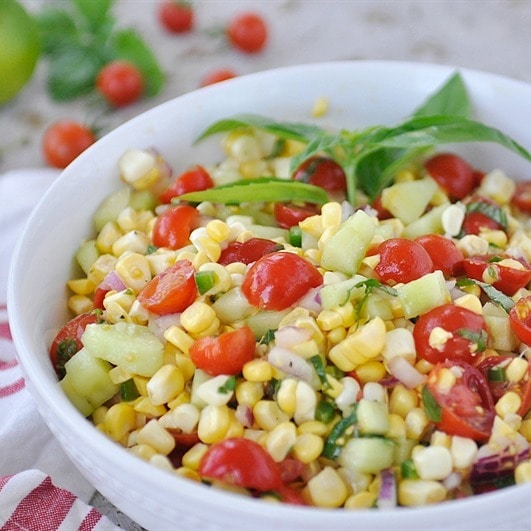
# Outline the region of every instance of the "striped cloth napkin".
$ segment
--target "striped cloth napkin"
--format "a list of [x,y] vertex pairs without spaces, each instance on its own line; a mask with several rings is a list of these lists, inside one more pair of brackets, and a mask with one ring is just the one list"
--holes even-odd
[[9,264],[14,248],[29,214],[42,195],[57,176],[57,170],[14,170],[0,176],[0,531],[21,531],[85,530],[102,531],[118,529],[110,520],[88,504],[94,492],[93,488],[81,475],[63,451],[39,415],[25,384],[22,372],[17,360],[8,325],[6,297]]

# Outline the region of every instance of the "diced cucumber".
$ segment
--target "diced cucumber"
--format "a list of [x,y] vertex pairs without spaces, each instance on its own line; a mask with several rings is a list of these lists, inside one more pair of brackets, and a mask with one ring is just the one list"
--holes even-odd
[[489,330],[489,347],[497,350],[508,351],[514,351],[517,347],[519,343],[511,328],[508,314],[503,309],[488,301],[484,306],[483,311],[483,316]]
[[130,195],[128,206],[129,206],[136,210],[153,210],[156,206],[158,204],[157,199],[153,193],[149,190],[134,190]]
[[81,395],[76,391],[72,385],[70,376],[67,374],[59,381],[59,385],[62,389],[65,394],[70,401],[78,410],[83,416],[87,417],[93,412],[95,408],[85,397]]
[[395,443],[390,440],[379,437],[364,437],[362,438],[353,438],[347,441],[340,454],[337,460],[339,464],[347,469],[369,474],[375,474],[382,470],[390,467],[393,464]]
[[398,466],[404,461],[410,458],[412,453],[413,449],[418,443],[415,439],[411,439],[403,437],[399,439],[392,439],[395,443],[394,456],[393,464]]
[[143,376],[151,376],[163,365],[163,353],[164,347],[162,343],[147,327],[131,323],[105,324],[92,324],[87,326],[81,340],[87,350],[95,357],[100,358],[120,367],[132,374]]
[[82,243],[75,254],[75,258],[77,262],[85,274],[86,276],[90,271],[92,266],[97,259],[101,255],[97,248],[95,240],[89,240]]
[[108,221],[115,221],[122,210],[126,208],[129,204],[131,192],[130,188],[124,187],[109,195],[99,206],[94,215],[94,222],[96,230],[99,232]]
[[110,378],[109,372],[112,367],[108,362],[102,359],[94,357],[86,348],[81,348],[65,365],[66,375],[68,376],[67,383],[67,389],[69,382],[74,391],[79,395],[87,400],[94,408],[98,407],[111,398],[118,392],[118,386],[113,383]]
[[387,321],[392,320],[394,317],[393,311],[390,303],[389,298],[382,297],[375,293],[371,293],[366,299],[363,304],[360,314],[361,318],[366,317],[370,319],[379,316],[382,320]]
[[404,316],[408,319],[421,315],[436,307],[451,301],[451,297],[443,275],[439,269],[433,272],[401,286],[397,288],[398,296],[404,312]]
[[419,179],[419,180],[400,182],[383,189],[381,197],[382,206],[390,212],[395,217],[399,219],[406,225],[410,224],[421,216],[426,209],[438,188],[436,183],[432,178]]
[[368,279],[361,275],[355,275],[348,279],[328,284],[322,287],[319,292],[322,306],[324,310],[329,310],[345,304],[350,300],[362,297],[365,290],[363,286],[355,288],[355,285]]
[[363,398],[358,402],[357,414],[358,423],[361,433],[366,434],[379,435],[383,435],[388,432],[390,428],[389,413],[387,406],[385,403],[364,399]]
[[223,324],[227,324],[242,320],[256,312],[256,308],[250,304],[238,285],[237,286],[222,294],[212,305],[212,307],[216,313],[217,316]]
[[260,339],[270,330],[276,330],[278,327],[281,321],[290,311],[289,307],[288,309],[281,311],[261,311],[246,318],[245,320],[245,324],[250,327],[256,339]]
[[326,269],[333,271],[339,271],[351,275],[356,274],[375,234],[375,223],[373,218],[361,210],[359,210],[342,223],[337,232],[328,239],[323,245],[321,260],[321,266]]
[[448,202],[435,207],[422,216],[405,227],[403,231],[402,236],[409,239],[414,239],[420,236],[433,233],[438,234],[443,234],[444,230],[442,224],[442,214],[448,206]]
[[289,239],[289,234],[288,230],[277,227],[263,225],[251,224],[249,228],[252,232],[255,237],[256,237],[274,240],[281,239],[285,240],[287,242]]

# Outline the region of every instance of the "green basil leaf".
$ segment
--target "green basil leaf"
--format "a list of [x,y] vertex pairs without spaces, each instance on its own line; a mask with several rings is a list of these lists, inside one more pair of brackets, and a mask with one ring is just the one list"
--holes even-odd
[[218,392],[221,394],[228,394],[234,391],[236,387],[236,377],[234,376],[230,376],[224,384],[218,388]]
[[340,455],[342,447],[346,441],[342,441],[340,445],[340,440],[346,435],[349,429],[357,423],[357,404],[354,404],[351,413],[340,420],[335,424],[326,440],[322,453],[323,456],[330,459],[335,459]]
[[83,18],[87,31],[94,33],[98,32],[102,25],[104,25],[110,16],[110,11],[115,0],[72,0],[72,3]]
[[508,221],[506,212],[497,205],[492,203],[489,203],[485,201],[475,201],[467,205],[466,209],[467,213],[474,212],[479,212],[492,219],[500,225],[501,225],[504,230],[507,230],[508,226]]
[[471,113],[471,106],[467,90],[461,75],[457,71],[434,93],[420,106],[416,110],[414,116],[431,115],[440,115],[444,114],[458,116],[469,117]]
[[164,85],[165,79],[165,75],[153,53],[137,32],[131,29],[125,29],[115,32],[111,37],[109,47],[115,57],[120,59],[127,60],[135,64],[143,74],[145,85],[145,93],[149,96],[154,96],[158,94]]
[[421,395],[425,410],[428,417],[431,421],[436,423],[441,421],[442,415],[442,409],[431,392],[430,391],[427,386],[424,386]]
[[330,388],[330,383],[329,383],[325,369],[325,366],[322,359],[320,355],[316,355],[311,357],[308,361],[311,363],[315,370],[320,382],[325,390],[326,389]]
[[475,331],[465,328],[461,328],[456,331],[457,335],[464,338],[477,345],[477,352],[484,352],[487,346],[488,334],[483,330]]
[[51,7],[43,10],[39,13],[35,13],[35,18],[38,28],[40,37],[41,47],[44,54],[52,54],[57,50],[64,46],[65,41],[74,43],[79,42],[79,37],[77,28],[73,17],[68,13],[60,9]]
[[177,200],[182,201],[198,202],[207,201],[226,204],[235,204],[260,201],[298,201],[323,204],[329,201],[325,189],[310,184],[282,179],[272,179],[266,178],[243,181],[239,181],[230,184],[201,191],[187,193],[179,196]]
[[475,285],[479,286],[492,302],[498,305],[502,308],[508,313],[514,305],[513,299],[503,293],[490,284],[484,282],[478,281],[468,278],[464,278],[462,279],[458,279],[456,283],[457,287]]

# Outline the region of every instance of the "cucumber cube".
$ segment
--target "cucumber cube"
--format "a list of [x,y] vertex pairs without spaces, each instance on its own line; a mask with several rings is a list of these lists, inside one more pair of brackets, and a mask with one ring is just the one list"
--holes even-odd
[[86,417],[90,415],[94,411],[95,407],[91,404],[87,398],[79,394],[74,388],[72,384],[70,376],[67,374],[59,381],[59,385],[62,389],[65,394],[70,401],[82,415]]
[[325,285],[321,288],[319,293],[323,309],[328,310],[336,308],[345,304],[350,300],[363,297],[365,291],[363,286],[355,287],[355,285],[368,279],[361,275],[354,275],[352,278]]
[[129,187],[123,187],[113,193],[104,200],[97,209],[94,215],[94,221],[96,230],[99,232],[106,223],[110,221],[115,221],[122,210],[124,210],[129,204],[131,192]]
[[443,234],[444,232],[442,221],[442,214],[448,207],[449,203],[444,203],[435,207],[422,216],[411,223],[404,228],[402,235],[404,238],[413,239],[426,234]]
[[337,460],[339,464],[349,470],[370,474],[375,474],[382,470],[390,467],[393,463],[394,457],[395,443],[387,439],[379,437],[365,437],[361,438],[353,438],[348,441],[343,448]]
[[358,423],[361,433],[366,434],[379,435],[383,435],[388,432],[390,428],[389,415],[388,409],[385,403],[365,399],[361,399],[358,404],[357,413]]

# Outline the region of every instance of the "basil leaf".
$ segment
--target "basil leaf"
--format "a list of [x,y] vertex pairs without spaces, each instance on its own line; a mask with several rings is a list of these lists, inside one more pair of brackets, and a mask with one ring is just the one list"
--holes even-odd
[[357,409],[355,403],[353,409],[350,414],[337,422],[332,429],[325,443],[322,453],[323,456],[330,459],[335,459],[340,455],[342,447],[346,441],[342,441],[340,445],[340,439],[347,434],[347,430],[357,423]]
[[507,215],[505,211],[501,209],[498,205],[484,201],[476,201],[467,205],[466,209],[467,213],[474,212],[479,212],[492,219],[498,223],[506,231],[508,227]]
[[72,16],[65,11],[55,8],[48,8],[39,13],[35,14],[35,18],[39,31],[41,47],[44,54],[52,54],[63,46],[66,41],[74,43],[78,43],[78,33],[75,22]]
[[266,201],[299,201],[320,204],[325,204],[328,200],[327,192],[322,188],[305,183],[280,179],[272,179],[267,178],[244,181],[239,181],[230,184],[201,191],[187,193],[177,197],[179,201],[201,202],[206,201],[227,204],[235,204],[247,202]]
[[500,291],[490,284],[484,282],[478,281],[468,278],[464,278],[462,279],[458,279],[456,283],[457,287],[476,285],[480,287],[489,298],[493,302],[501,307],[508,313],[514,305],[514,301],[509,297]]
[[236,387],[236,380],[235,376],[230,376],[223,385],[218,388],[218,393],[223,394],[228,394],[234,391]]
[[486,348],[488,338],[488,334],[483,330],[475,331],[465,328],[460,329],[456,330],[457,335],[464,338],[477,345],[477,352],[484,352]]
[[427,386],[424,386],[421,395],[424,408],[429,419],[433,422],[437,423],[441,421],[442,415],[442,409],[431,392],[430,391]]
[[467,91],[461,75],[457,71],[433,94],[414,112],[415,116],[444,114],[458,116],[469,117],[471,113],[471,106]]
[[308,361],[312,364],[321,383],[324,389],[330,388],[330,383],[328,380],[324,365],[321,356],[317,355],[311,357]]
[[82,16],[85,23],[86,27],[89,32],[97,32],[105,22],[109,15],[113,4],[113,0],[72,0],[72,2],[75,7]]
[[363,287],[365,288],[365,293],[369,294],[375,289],[379,289],[392,296],[398,296],[397,290],[391,287],[381,283],[381,282],[373,278],[369,278],[359,282],[355,284],[354,288]]
[[165,80],[165,75],[153,53],[136,31],[129,29],[126,29],[115,32],[111,37],[109,46],[113,54],[118,58],[130,61],[136,65],[142,73],[144,78],[146,95],[151,96],[157,95],[163,87]]

